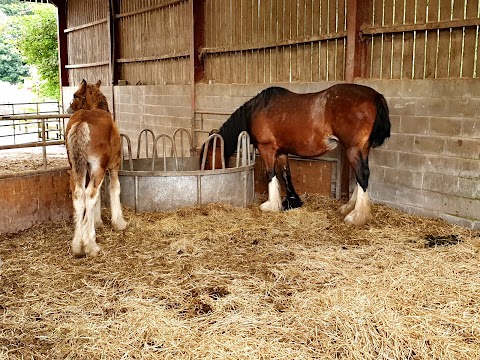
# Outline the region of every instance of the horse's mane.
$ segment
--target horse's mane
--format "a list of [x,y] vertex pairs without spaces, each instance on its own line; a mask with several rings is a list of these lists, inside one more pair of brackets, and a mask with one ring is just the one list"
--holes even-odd
[[273,97],[286,94],[289,90],[279,87],[269,87],[245,103],[234,112],[225,122],[220,128],[218,132],[224,140],[224,158],[226,160],[236,151],[238,136],[242,131],[246,131],[250,134],[251,122],[252,116],[255,112],[266,108]]
[[98,87],[92,84],[88,84],[88,88],[90,91],[94,106],[94,108],[100,109],[102,110],[109,111],[108,103],[106,98],[104,94],[100,91]]

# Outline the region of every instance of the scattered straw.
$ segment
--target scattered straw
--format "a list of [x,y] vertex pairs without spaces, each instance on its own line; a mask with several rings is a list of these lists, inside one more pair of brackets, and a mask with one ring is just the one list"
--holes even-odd
[[[17,234],[0,237],[0,358],[74,359],[159,359],[474,359],[480,355],[480,233],[447,224],[441,221],[403,214],[382,206],[375,206],[376,222],[361,228],[354,228],[342,223],[336,212],[337,203],[333,199],[306,195],[304,208],[276,214],[260,213],[257,204],[246,210],[219,204],[185,208],[174,211],[137,215],[127,211],[131,224],[123,233],[115,233],[108,223],[96,233],[104,252],[97,258],[74,259],[68,251],[74,225],[61,222],[40,225]],[[458,241],[450,245],[429,247],[429,239],[452,237]]]

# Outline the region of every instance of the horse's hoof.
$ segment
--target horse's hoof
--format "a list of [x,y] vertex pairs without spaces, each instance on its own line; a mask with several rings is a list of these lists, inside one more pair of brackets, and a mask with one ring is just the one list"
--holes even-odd
[[99,253],[101,250],[101,248],[96,244],[90,245],[90,244],[85,246],[85,254],[89,257],[96,257]]
[[356,226],[360,226],[364,225],[369,222],[372,218],[372,216],[370,212],[363,212],[363,213],[354,209],[344,218],[344,222],[348,224]]
[[126,229],[129,223],[123,219],[122,219],[116,223],[114,223],[112,224],[115,230],[118,231],[122,231]]
[[86,255],[82,250],[78,251],[72,249],[72,254],[74,258],[84,258]]
[[355,204],[347,203],[343,205],[342,205],[338,208],[338,212],[339,212],[341,216],[345,216],[351,212],[354,208]]
[[300,207],[304,204],[303,203],[300,198],[287,198],[283,201],[282,205],[284,210],[288,210]]
[[282,206],[281,203],[276,204],[276,203],[270,201],[266,201],[260,205],[260,210],[266,212],[278,212],[282,210]]

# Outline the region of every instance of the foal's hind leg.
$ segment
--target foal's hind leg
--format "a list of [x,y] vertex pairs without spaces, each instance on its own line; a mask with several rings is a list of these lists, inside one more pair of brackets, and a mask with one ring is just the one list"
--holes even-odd
[[278,156],[277,160],[281,170],[281,174],[286,190],[286,197],[282,204],[284,210],[286,210],[301,207],[303,203],[298,195],[295,190],[293,184],[291,180],[291,175],[288,160],[288,155],[283,154]]
[[354,208],[345,216],[344,221],[350,224],[359,226],[365,224],[372,219],[371,202],[367,191],[368,187],[369,174],[370,174],[368,163],[368,150],[364,152],[365,156],[358,148],[351,148],[347,150],[347,156],[352,166],[355,170],[356,174],[357,185],[353,195],[349,202],[345,207],[341,207],[340,211],[347,212],[352,206],[354,200]]
[[120,200],[120,183],[118,177],[118,169],[110,169],[110,184],[109,188],[110,192],[111,219],[113,227],[117,230],[124,230],[128,224],[125,220],[123,216]]
[[101,249],[96,243],[95,222],[95,215],[94,213],[96,204],[99,199],[100,194],[99,190],[104,178],[105,169],[99,167],[99,168],[93,170],[91,176],[90,181],[85,192],[85,216],[83,224],[84,230],[83,244],[85,253],[89,256],[95,257]]
[[75,230],[73,239],[71,245],[72,252],[75,257],[81,257],[85,255],[82,247],[84,233],[83,222],[85,214],[85,189],[84,191],[85,184],[75,184],[74,189],[72,193],[73,200],[74,216]]

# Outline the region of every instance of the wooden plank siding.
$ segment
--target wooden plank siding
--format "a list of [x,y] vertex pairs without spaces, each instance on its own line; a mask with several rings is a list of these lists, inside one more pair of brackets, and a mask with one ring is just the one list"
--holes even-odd
[[478,38],[480,22],[480,8],[478,0],[374,0],[372,22],[362,28],[361,35],[369,45],[368,60],[369,68],[368,74],[370,79],[381,79],[478,78]]
[[[64,31],[68,44],[68,62],[65,66],[71,85],[76,85],[84,78],[101,80],[105,83],[111,83],[109,21],[115,21],[115,54],[114,61],[116,80],[125,80],[130,84],[187,84],[192,82],[192,4],[203,9],[202,42],[193,49],[199,56],[203,75],[196,78],[208,83],[251,84],[295,82],[346,81],[347,20],[348,0],[154,0],[118,1],[118,12],[110,19],[109,0],[69,0],[67,4],[67,27]],[[479,50],[480,0],[370,0],[356,4],[369,14],[358,35],[366,45],[365,56],[354,61],[364,64],[363,77],[370,79],[413,79],[478,78],[480,63]]]
[[345,74],[346,24],[346,0],[300,0],[296,1],[280,0],[206,0],[205,48],[203,50],[206,80],[212,83],[248,83],[292,82],[344,80]]

